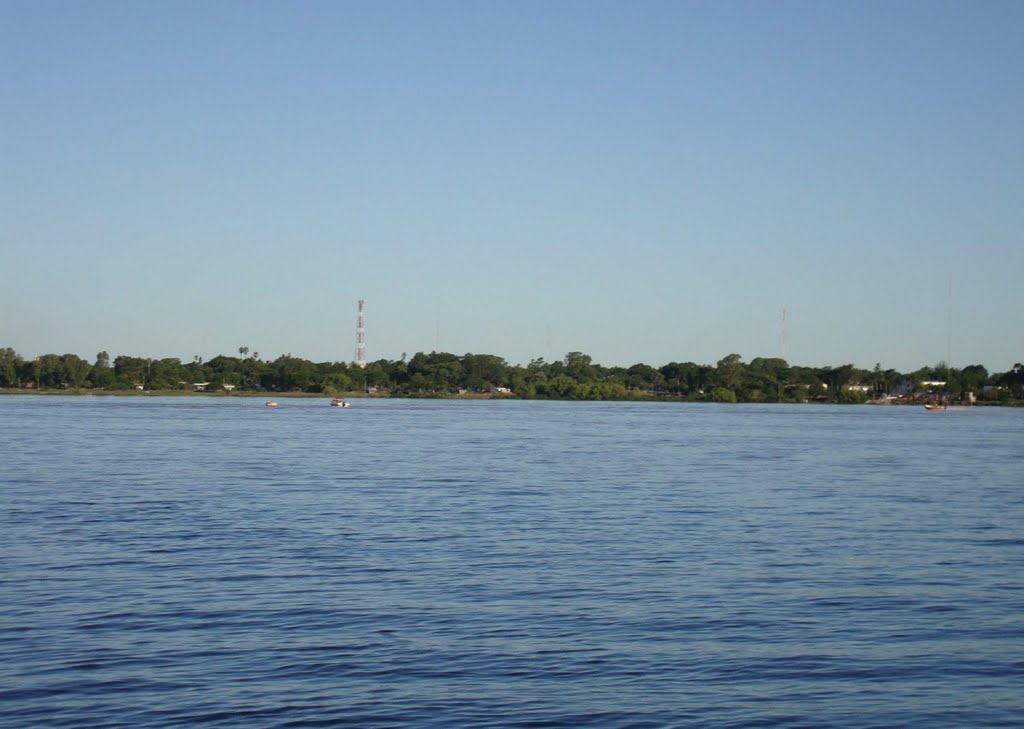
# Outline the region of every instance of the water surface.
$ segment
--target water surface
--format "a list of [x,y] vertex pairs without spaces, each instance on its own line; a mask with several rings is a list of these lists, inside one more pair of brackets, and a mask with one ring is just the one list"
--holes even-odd
[[70,397],[11,396],[0,401],[0,724],[12,727],[156,726],[301,727],[1024,726],[1024,411],[980,408],[927,413],[920,408],[463,401],[356,400],[350,409],[329,408],[327,399],[284,399],[275,410],[252,398]]

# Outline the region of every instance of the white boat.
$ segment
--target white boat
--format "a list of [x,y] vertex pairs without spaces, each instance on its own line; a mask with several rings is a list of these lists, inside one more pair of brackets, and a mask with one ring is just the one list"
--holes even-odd
[[336,398],[333,398],[330,404],[333,407],[348,407],[351,405],[342,398]]

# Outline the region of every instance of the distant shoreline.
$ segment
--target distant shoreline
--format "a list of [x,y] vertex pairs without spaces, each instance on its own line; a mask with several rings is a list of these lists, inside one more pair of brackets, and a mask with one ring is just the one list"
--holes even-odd
[[[39,390],[24,388],[0,388],[0,395],[66,396],[127,397],[159,397],[164,396],[188,398],[192,397],[216,399],[269,399],[284,398],[307,399],[329,399],[336,396],[322,393],[312,393],[299,391],[277,392],[215,392],[172,390],[95,390],[91,389]],[[352,400],[358,399],[473,400],[495,400],[524,399],[487,393],[466,393],[442,395],[436,394],[419,396],[406,394],[397,395],[351,392],[337,396]],[[1024,401],[995,402],[955,403],[952,408],[997,407],[1024,407]],[[686,399],[663,397],[625,400],[607,400],[603,402],[670,402],[682,404],[700,404]],[[898,401],[876,402],[869,401],[855,404],[883,406],[902,406],[921,407],[922,403],[918,401]],[[527,398],[527,400],[569,402],[602,402],[594,400],[543,398]],[[804,404],[825,405],[838,403],[812,401],[797,403],[783,401],[763,404],[788,405]],[[730,404],[760,404],[747,402],[729,403]]]
[[241,398],[251,399],[296,398],[317,398],[330,399],[334,397],[349,399],[486,399],[502,400],[513,399],[503,395],[492,395],[488,393],[466,393],[443,396],[422,396],[408,395],[394,396],[387,393],[381,394],[373,394],[362,392],[353,392],[337,394],[313,393],[301,391],[269,392],[244,391],[240,392],[173,390],[103,390],[87,388],[75,389],[48,389],[38,390],[31,388],[0,388],[0,395],[69,396],[129,397],[163,396],[224,399]]
[[811,367],[791,365],[782,358],[757,357],[746,363],[738,353],[729,354],[714,365],[675,361],[657,368],[639,362],[629,367],[604,367],[582,352],[568,352],[561,361],[531,360],[527,366],[511,364],[495,354],[416,353],[410,358],[362,363],[314,362],[286,354],[268,361],[240,346],[239,357],[219,355],[205,362],[197,355],[189,363],[173,357],[156,360],[122,355],[112,358],[102,350],[93,364],[74,354],[45,354],[27,361],[10,347],[0,348],[0,387],[43,394],[182,395],[265,397],[367,396],[423,398],[689,402],[834,402],[848,405],[882,401],[899,404],[994,402],[1003,405],[1024,405],[1024,364],[1017,363],[1008,372],[992,373],[979,364],[952,369],[943,362],[905,374],[878,364],[871,371],[850,365]]
[[[62,395],[81,396],[139,397],[152,396],[192,397],[225,399],[230,398],[265,398],[269,397],[316,398],[325,398],[329,399],[334,396],[321,393],[311,393],[299,391],[281,392],[254,392],[250,391],[229,393],[221,391],[213,392],[173,390],[118,390],[76,389],[40,390],[25,388],[0,388],[0,395],[21,395],[58,396]],[[380,397],[387,398],[387,395],[377,396],[364,393],[346,393],[339,396],[347,399]]]

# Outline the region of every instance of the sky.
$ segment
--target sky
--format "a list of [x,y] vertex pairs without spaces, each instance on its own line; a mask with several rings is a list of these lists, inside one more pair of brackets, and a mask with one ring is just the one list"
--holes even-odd
[[1024,359],[1024,82],[1024,2],[881,0],[831,2],[779,0],[359,2],[0,0],[0,342],[27,358],[46,353],[207,359],[246,347],[268,360],[286,353],[316,361],[351,361],[355,355],[357,299],[365,298],[366,358],[395,360],[424,350],[499,355],[516,365],[582,351],[604,366],[782,356],[795,365],[912,369],[945,361],[1003,372]]

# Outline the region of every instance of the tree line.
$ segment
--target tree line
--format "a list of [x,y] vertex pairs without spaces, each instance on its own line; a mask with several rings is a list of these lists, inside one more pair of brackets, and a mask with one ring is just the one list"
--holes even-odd
[[980,401],[1007,403],[1024,400],[1024,365],[1018,363],[1005,373],[989,373],[982,364],[950,369],[943,362],[906,373],[877,366],[870,370],[848,365],[820,367],[790,366],[784,359],[758,357],[745,363],[739,354],[729,354],[714,365],[677,361],[658,367],[640,363],[627,367],[604,367],[582,352],[570,352],[560,361],[531,360],[526,366],[511,364],[501,357],[489,354],[417,353],[409,359],[371,361],[363,367],[344,362],[314,362],[285,353],[270,361],[242,346],[235,357],[221,355],[205,361],[197,355],[187,362],[177,358],[154,359],[121,355],[112,359],[104,350],[91,363],[74,354],[47,354],[26,360],[10,347],[0,349],[0,387],[43,390],[156,391],[193,390],[198,384],[208,391],[297,392],[337,395],[361,392],[407,397],[437,397],[482,393],[530,399],[605,400],[654,399],[724,402],[827,402],[856,403],[878,398],[940,396],[956,401],[973,397]]

